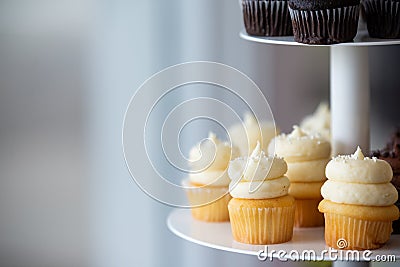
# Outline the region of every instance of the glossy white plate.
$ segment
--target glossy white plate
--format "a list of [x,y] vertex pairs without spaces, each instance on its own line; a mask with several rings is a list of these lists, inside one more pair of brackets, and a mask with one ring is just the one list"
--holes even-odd
[[[190,210],[183,209],[179,210],[177,209],[170,214],[167,220],[168,227],[173,233],[182,238],[194,243],[216,249],[233,252],[258,256],[261,250],[266,251],[266,247],[262,245],[250,245],[237,242],[233,240],[229,222],[221,223],[210,223],[198,221],[192,218]],[[302,256],[307,256],[307,251],[313,250],[316,256],[316,260],[336,260],[335,256],[346,258],[345,251],[339,251],[335,253],[335,250],[330,249],[332,253],[331,256],[326,253],[322,254],[324,250],[330,251],[324,241],[324,227],[308,228],[295,229],[292,241],[282,244],[268,245],[268,256],[278,258],[282,257],[277,252],[283,250],[282,259],[303,259]],[[400,235],[392,235],[388,243],[382,248],[377,250],[373,250],[369,256],[371,260],[378,259],[375,257],[389,256],[394,255],[398,261],[400,258]],[[362,251],[359,256],[362,258]],[[357,259],[355,257],[348,259]],[[261,255],[265,257],[265,253]]]

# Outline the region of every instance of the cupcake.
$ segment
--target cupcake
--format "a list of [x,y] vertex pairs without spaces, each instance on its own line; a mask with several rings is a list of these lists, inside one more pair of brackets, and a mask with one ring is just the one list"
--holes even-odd
[[305,117],[301,122],[300,124],[300,128],[305,130],[307,132],[316,135],[314,134],[319,134],[319,135],[327,140],[331,140],[331,116],[328,104],[324,102],[321,102],[318,106],[314,113]]
[[246,31],[249,35],[262,36],[283,36],[292,35],[292,26],[288,9],[288,0],[242,0],[242,8],[244,23]]
[[257,141],[260,141],[261,150],[266,150],[271,139],[274,138],[279,131],[280,130],[276,128],[274,123],[266,121],[258,122],[256,118],[250,113],[245,113],[244,118],[244,123],[239,123],[234,125],[230,127],[228,131],[233,144],[235,146],[238,148],[241,156],[248,156],[254,149],[256,147]]
[[394,204],[398,198],[398,194],[395,188],[390,182],[393,174],[390,165],[385,161],[374,158],[364,157],[359,147],[352,156],[339,156],[332,159],[328,164],[326,168],[326,175],[328,179],[320,190],[324,199],[319,205],[319,210],[324,213],[325,219],[325,240],[328,246],[335,248],[357,250],[376,249],[382,246],[389,240],[392,229],[392,221],[399,219],[399,210]]
[[192,214],[195,219],[211,222],[229,221],[229,217],[227,205],[231,197],[229,194],[229,187],[230,180],[227,173],[228,165],[231,159],[239,155],[236,148],[231,147],[229,143],[220,141],[215,134],[210,133],[208,138],[191,149],[190,154],[191,170],[188,179],[184,180],[182,184],[186,189],[187,194],[191,208]]
[[360,4],[360,0],[338,0],[334,1],[326,0],[289,0],[289,10],[292,22],[295,41],[307,44],[332,44],[352,41],[356,35],[358,26]]
[[400,38],[400,14],[399,10],[400,0],[363,0],[362,4],[364,8],[367,24],[367,28],[370,36],[374,38]]
[[295,227],[315,227],[324,225],[324,221],[323,214],[318,211],[318,205],[322,198],[320,191],[321,187],[326,179],[325,174],[325,167],[329,160],[331,151],[330,142],[317,135],[312,135],[308,134],[295,125],[292,132],[288,135],[282,134],[273,139],[270,144],[268,151],[270,155],[275,154],[280,157],[284,158],[288,166],[288,170],[286,174],[290,180],[289,194],[295,198],[296,211],[295,218]]
[[228,205],[232,231],[233,236],[236,241],[249,244],[273,244],[286,242],[292,239],[294,218],[294,198],[288,195],[289,179],[284,175],[287,170],[286,162],[282,158],[274,157],[267,157],[261,148],[259,143],[249,157],[236,159],[231,162],[228,170],[229,176],[232,180],[230,184],[230,192],[233,198]]
[[[380,159],[384,160],[389,163],[392,169],[393,173],[393,177],[391,182],[395,187],[398,193],[400,190],[400,129],[397,130],[392,136],[391,140],[384,149],[372,152],[371,155]],[[393,234],[400,234],[400,220],[395,220],[392,225],[393,229]],[[398,201],[394,204],[400,209],[400,201]]]

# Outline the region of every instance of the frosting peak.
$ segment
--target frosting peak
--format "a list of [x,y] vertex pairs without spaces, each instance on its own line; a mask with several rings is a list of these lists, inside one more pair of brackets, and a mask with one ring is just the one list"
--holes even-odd
[[290,138],[300,138],[308,135],[298,126],[296,125],[293,126],[293,131],[287,136]]
[[308,132],[314,133],[318,133],[323,137],[328,140],[330,140],[330,129],[331,121],[330,123],[331,117],[329,107],[327,103],[323,102],[321,102],[313,114],[311,115],[306,116],[300,124],[300,127]]
[[215,133],[210,132],[207,138],[201,142],[197,144],[191,149],[189,154],[190,162],[193,172],[216,171],[223,171],[227,169],[230,160],[238,156],[238,152],[236,148],[231,146],[228,142],[223,142],[216,137]]
[[217,138],[215,133],[211,132],[210,131],[207,139],[211,141],[215,144],[218,142],[220,142]]
[[250,158],[254,160],[259,159],[261,158],[259,157],[263,155],[261,155],[262,153],[260,143],[261,142],[257,141],[257,145],[256,146],[252,152],[250,156]]
[[313,114],[314,117],[322,119],[321,120],[321,124],[325,127],[330,127],[330,112],[328,104],[325,102],[321,102],[318,106],[316,110]]
[[364,158],[365,158],[363,153],[362,152],[361,148],[358,146],[356,151],[355,152],[352,156],[353,159],[358,160],[364,160]]
[[257,122],[256,118],[255,117],[252,113],[248,112],[247,111],[244,115],[244,123],[247,125],[256,124]]

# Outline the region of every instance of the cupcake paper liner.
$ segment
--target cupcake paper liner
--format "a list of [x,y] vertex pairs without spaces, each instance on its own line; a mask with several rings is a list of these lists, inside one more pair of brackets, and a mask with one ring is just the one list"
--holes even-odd
[[286,242],[292,239],[293,234],[294,212],[294,206],[284,207],[255,207],[251,208],[238,205],[228,205],[233,236],[236,241],[249,244],[273,244]]
[[294,223],[295,227],[317,227],[324,226],[324,217],[323,213],[319,212],[318,209],[318,205],[321,200],[322,199],[295,199],[295,221]]
[[359,14],[359,5],[352,6],[313,11],[303,10],[298,10],[289,8],[293,26],[294,37],[295,41],[308,44],[332,44],[351,41],[353,40],[357,33]]
[[288,9],[288,1],[274,0],[242,0],[242,10],[244,19],[244,23],[246,30],[249,35],[264,36],[285,36],[293,34],[291,21]]
[[338,249],[358,250],[375,249],[382,247],[389,239],[392,231],[392,221],[377,221],[361,220],[347,216],[330,213],[325,213],[325,240],[328,246]]
[[364,0],[362,4],[364,8],[366,17],[367,24],[367,28],[370,36],[376,38],[400,38],[400,0]]
[[197,207],[191,208],[191,212],[193,217],[198,220],[210,222],[218,222],[229,221],[229,214],[227,206],[232,197],[227,193],[229,189],[228,187],[201,187],[197,188],[193,187],[186,189],[186,193],[189,200],[190,205],[197,206],[206,203],[210,203]]

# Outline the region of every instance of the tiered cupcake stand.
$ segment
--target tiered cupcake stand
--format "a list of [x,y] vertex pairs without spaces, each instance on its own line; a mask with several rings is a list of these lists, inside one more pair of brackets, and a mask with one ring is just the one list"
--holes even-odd
[[[359,31],[353,42],[333,45],[329,45],[330,55],[331,87],[330,91],[331,105],[332,148],[335,155],[353,153],[358,144],[364,152],[368,152],[370,143],[369,112],[370,91],[369,82],[369,71],[368,46],[379,46],[400,45],[400,40],[371,39],[366,31]],[[174,210],[167,219],[167,225],[172,232],[182,238],[194,243],[216,249],[257,256],[260,250],[264,250],[266,246],[258,245],[250,245],[239,243],[233,240],[229,223],[208,223],[197,221],[192,218],[189,210]],[[293,250],[300,252],[307,250],[313,250],[317,255],[321,255],[322,251],[328,249],[324,241],[324,227],[312,228],[295,229],[293,238],[290,242],[268,246],[269,253],[273,250],[277,251],[282,250],[288,253]],[[256,37],[247,35],[243,30],[240,35],[244,40],[272,45],[281,45],[313,48],[313,46],[298,43],[294,41],[292,37]],[[374,259],[376,255],[395,255],[396,259],[400,261],[400,235],[392,235],[390,241],[383,247],[372,252],[369,258]],[[368,266],[370,262],[355,262],[335,261],[334,266]],[[316,258],[319,260],[333,260],[325,254]],[[287,259],[294,258],[299,260],[293,252],[291,255],[287,254]]]

